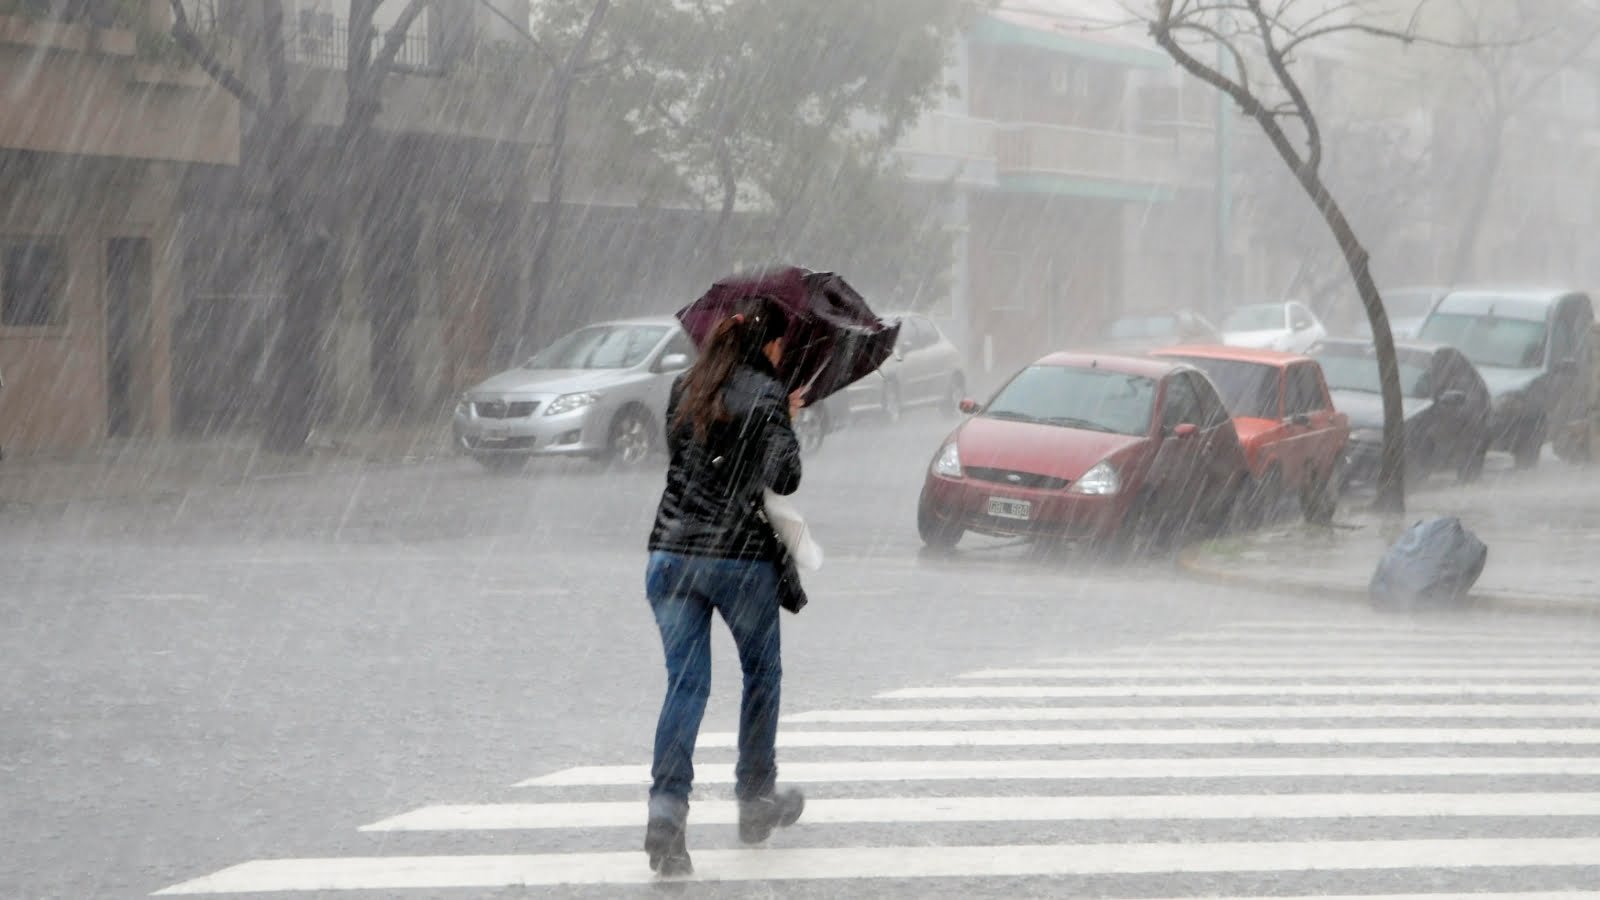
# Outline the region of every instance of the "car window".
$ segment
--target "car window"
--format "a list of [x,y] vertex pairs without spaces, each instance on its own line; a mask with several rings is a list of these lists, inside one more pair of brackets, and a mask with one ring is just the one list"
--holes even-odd
[[1169,431],[1181,424],[1192,424],[1199,425],[1201,420],[1199,401],[1193,386],[1187,377],[1182,377],[1183,373],[1179,373],[1169,379],[1163,403],[1162,422],[1163,428]]
[[1117,340],[1171,337],[1180,333],[1180,324],[1175,316],[1137,316],[1123,317],[1113,321],[1106,331],[1106,337]]
[[668,326],[605,325],[586,327],[562,337],[530,358],[523,366],[528,369],[613,369],[628,368],[642,363],[666,334]]
[[[1330,389],[1381,394],[1378,366],[1371,345],[1363,348],[1325,347],[1320,351],[1313,351]],[[1398,354],[1399,379],[1402,395],[1410,397],[1427,397],[1429,358],[1415,353]]]
[[1320,411],[1326,408],[1321,382],[1316,367],[1306,364],[1292,365],[1288,370],[1286,377],[1284,411],[1286,416],[1309,414]]
[[1093,368],[1047,365],[1035,365],[1023,370],[1000,391],[984,410],[984,417],[1133,435],[1149,434],[1155,383],[1149,378]]
[[1448,345],[1459,350],[1476,365],[1507,368],[1538,368],[1543,362],[1547,326],[1541,321],[1451,313],[1434,313],[1426,322],[1420,336],[1423,341]]
[[1262,304],[1241,307],[1232,311],[1222,322],[1222,330],[1231,332],[1281,330],[1285,327],[1284,307],[1280,304]]
[[899,322],[900,328],[895,345],[895,352],[903,354],[914,349],[915,331],[910,318],[901,318]]
[[695,355],[695,348],[687,334],[680,329],[675,332],[668,340],[661,354],[661,358],[675,354],[680,354],[688,357],[692,360]]
[[1223,360],[1200,357],[1177,357],[1204,372],[1220,397],[1221,401],[1233,416],[1274,419],[1279,418],[1279,371],[1277,367],[1237,360]]
[[1229,411],[1213,385],[1203,376],[1191,372],[1187,377],[1196,398],[1199,419],[1197,424],[1206,429],[1214,428],[1228,422],[1231,418]]
[[920,349],[926,345],[926,334],[917,318],[909,316],[901,319],[901,329],[896,344],[896,350],[902,354]]

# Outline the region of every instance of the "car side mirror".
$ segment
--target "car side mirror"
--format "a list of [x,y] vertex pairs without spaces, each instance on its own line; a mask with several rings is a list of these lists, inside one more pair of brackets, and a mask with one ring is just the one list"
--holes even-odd
[[981,411],[982,407],[976,400],[969,398],[963,398],[959,403],[959,408],[962,413],[969,415],[975,414]]
[[1308,427],[1312,424],[1310,416],[1304,413],[1301,413],[1290,416],[1287,420],[1288,424],[1299,427]]
[[687,354],[679,353],[672,353],[662,356],[658,364],[659,371],[678,371],[690,367],[691,361]]
[[1180,439],[1189,439],[1199,433],[1199,429],[1197,425],[1190,423],[1183,423],[1176,426],[1173,430],[1173,435]]
[[1439,396],[1438,401],[1440,405],[1448,407],[1457,407],[1465,405],[1467,398],[1466,392],[1459,390],[1445,390]]

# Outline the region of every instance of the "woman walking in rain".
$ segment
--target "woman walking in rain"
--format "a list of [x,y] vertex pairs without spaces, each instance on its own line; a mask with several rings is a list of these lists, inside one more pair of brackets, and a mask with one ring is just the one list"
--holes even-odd
[[748,844],[764,841],[775,827],[792,825],[803,811],[804,799],[799,790],[776,790],[775,742],[781,686],[778,539],[762,513],[763,489],[790,495],[801,479],[800,450],[791,422],[800,405],[797,395],[787,397],[777,374],[789,318],[775,299],[758,295],[715,328],[694,365],[675,383],[665,425],[671,461],[649,544],[646,589],[664,647],[668,684],[656,731],[645,847],[652,869],[666,876],[692,873],[685,837],[694,748],[711,686],[710,629],[713,612],[720,615],[732,633],[743,673],[736,774],[740,839]]

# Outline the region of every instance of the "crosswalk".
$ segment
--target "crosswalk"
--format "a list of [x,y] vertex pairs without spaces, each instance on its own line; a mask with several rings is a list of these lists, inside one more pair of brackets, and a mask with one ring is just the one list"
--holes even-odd
[[[696,881],[744,888],[817,885],[818,896],[928,896],[932,885],[1003,883],[1007,894],[1141,898],[1210,896],[1600,898],[1600,642],[1551,628],[1498,630],[1440,623],[1241,622],[1136,646],[957,673],[946,683],[899,687],[847,708],[806,710],[786,716],[780,733],[781,781],[808,789],[806,817],[759,849],[738,845],[731,792],[733,733],[702,734],[690,834]],[[428,805],[362,826],[373,855],[252,860],[157,891],[161,895],[373,891],[403,896],[419,891],[530,888],[541,894],[655,883],[639,849],[647,764],[578,766],[534,775],[510,787],[503,802]],[[551,852],[402,855],[384,852],[386,839],[447,840],[452,851],[496,832],[556,843]]]

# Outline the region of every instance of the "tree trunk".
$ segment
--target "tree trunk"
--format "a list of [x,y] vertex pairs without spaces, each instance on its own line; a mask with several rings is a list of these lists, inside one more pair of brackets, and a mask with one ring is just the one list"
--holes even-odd
[[380,214],[376,219],[386,225],[364,228],[366,313],[370,324],[369,375],[371,379],[374,411],[388,420],[403,417],[410,409],[413,397],[415,367],[407,334],[415,318],[419,299],[415,263],[419,248],[418,229],[405,212],[399,212],[392,218]]
[[1405,509],[1405,442],[1403,400],[1398,377],[1398,364],[1391,327],[1379,291],[1370,271],[1369,257],[1337,203],[1316,178],[1312,176],[1315,187],[1307,186],[1339,244],[1356,286],[1370,324],[1378,364],[1384,416],[1384,438],[1374,507],[1381,511],[1403,513]]
[[335,271],[333,247],[327,237],[301,232],[288,237],[286,257],[289,267],[285,282],[283,324],[273,356],[274,392],[270,413],[263,436],[263,448],[271,452],[290,454],[303,452],[317,416],[321,391],[321,346],[324,339],[327,296]]
[[253,138],[268,145],[255,155],[263,165],[257,175],[265,187],[274,240],[282,250],[285,267],[281,326],[271,354],[272,380],[261,446],[268,452],[290,454],[303,453],[319,410],[323,333],[331,254],[326,230],[317,223],[315,206],[305,198],[303,185],[311,178],[314,155],[304,122],[293,114],[288,88],[283,2],[262,4],[262,35],[268,85],[266,104],[258,113]]
[[1337,243],[1356,286],[1370,325],[1378,364],[1384,415],[1384,438],[1374,507],[1382,511],[1399,513],[1405,510],[1405,445],[1403,399],[1398,380],[1398,366],[1391,327],[1377,287],[1370,271],[1369,256],[1343,211],[1313,166],[1301,158],[1270,110],[1257,103],[1254,109],[1245,109],[1256,121],[1320,213]]
[[720,268],[723,264],[729,225],[736,208],[738,182],[731,150],[727,145],[727,136],[718,134],[714,139],[717,143],[716,154],[718,173],[722,196],[721,206],[714,227],[710,250],[714,265]]
[[571,96],[582,67],[598,34],[600,25],[610,5],[610,0],[597,0],[580,37],[557,72],[551,138],[548,202],[532,254],[529,293],[517,319],[515,339],[521,353],[522,343],[527,340],[533,317],[542,307],[550,286],[548,263],[558,228],[564,199],[567,134]]

